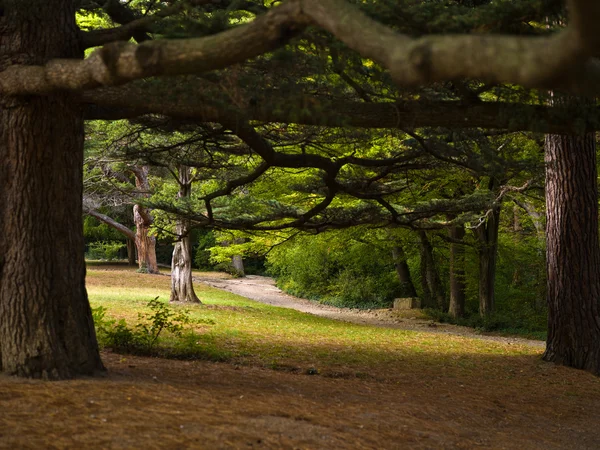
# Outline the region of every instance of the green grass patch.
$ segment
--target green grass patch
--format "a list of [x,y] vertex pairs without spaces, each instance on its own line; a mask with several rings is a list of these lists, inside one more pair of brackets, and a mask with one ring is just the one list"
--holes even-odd
[[[180,358],[207,359],[333,376],[394,377],[414,367],[416,363],[437,370],[470,370],[474,368],[487,368],[501,357],[521,358],[539,355],[540,349],[517,345],[508,346],[498,343],[463,337],[373,327],[330,320],[289,309],[262,304],[230,293],[199,284],[196,289],[202,305],[169,305],[175,315],[184,312],[190,317],[180,333],[161,332],[160,338],[150,350],[137,353]],[[104,308],[105,319],[115,324],[122,320],[133,330],[140,326],[150,327],[148,302],[156,297],[166,305],[169,297],[170,277],[135,273],[134,269],[101,270],[88,266],[87,286],[92,308]]]

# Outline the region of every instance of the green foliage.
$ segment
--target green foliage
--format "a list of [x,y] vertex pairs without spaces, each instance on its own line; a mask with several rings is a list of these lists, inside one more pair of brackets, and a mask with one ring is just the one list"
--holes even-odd
[[448,313],[435,309],[424,309],[423,311],[427,317],[437,322],[453,324],[474,328],[483,332],[497,332],[503,335],[518,335],[533,339],[545,339],[547,330],[546,318],[538,313],[526,307],[519,311],[511,312],[502,311],[494,313],[487,317],[481,317],[477,312],[473,312],[462,318],[453,318]]
[[[202,249],[202,254],[197,254],[196,263],[204,262],[205,267],[226,272],[234,276],[239,276],[244,274],[238,273],[232,262],[232,258],[236,256],[242,256],[244,263],[244,270],[245,274],[264,274],[265,270],[264,263],[265,259],[264,254],[268,251],[270,239],[268,235],[262,236],[253,236],[251,239],[247,233],[235,231],[227,232],[209,232],[199,240],[199,245]],[[208,264],[204,261],[207,255],[209,257]]]
[[88,241],[123,241],[123,235],[113,228],[106,224],[99,221],[93,217],[89,216],[85,216],[83,220],[84,232],[84,238]]
[[216,239],[213,231],[209,230],[200,230],[198,233],[198,239],[196,248],[196,252],[194,260],[196,267],[201,270],[215,270],[215,264],[211,260],[211,254],[210,249],[216,246]]
[[376,239],[376,232],[360,229],[330,232],[315,236],[299,236],[274,249],[268,256],[268,271],[276,277],[281,288],[292,294],[340,306],[364,308],[389,306],[394,298],[400,294],[400,285],[395,273],[390,249]]
[[[117,352],[121,352],[144,355],[161,355],[166,352],[174,356],[197,353],[197,349],[191,349],[190,347],[197,344],[199,337],[189,326],[193,322],[213,325],[214,321],[207,319],[201,319],[191,320],[188,310],[176,311],[157,297],[146,304],[151,312],[138,314],[138,322],[135,326],[131,326],[124,320],[106,319],[106,308],[100,306],[91,310],[96,329],[98,341],[101,347],[107,347]],[[170,338],[177,345],[164,346],[161,339],[165,336]],[[182,345],[182,339],[186,344]]]
[[125,243],[118,241],[98,241],[96,242],[91,242],[88,246],[88,250],[86,254],[86,259],[97,260],[101,260],[112,261],[120,259],[119,254],[121,250],[125,248]]
[[497,305],[499,311],[505,311],[515,314],[525,308],[537,313],[545,319],[546,313],[545,293],[546,283],[545,260],[545,242],[535,236],[519,236],[514,234],[502,233],[499,237],[498,259],[496,287]]

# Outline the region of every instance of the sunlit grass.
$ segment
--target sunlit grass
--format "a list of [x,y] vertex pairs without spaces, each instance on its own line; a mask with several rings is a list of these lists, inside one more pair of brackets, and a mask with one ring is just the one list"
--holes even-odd
[[[433,369],[457,371],[479,369],[489,370],[501,358],[539,358],[540,349],[519,345],[509,345],[465,337],[390,329],[345,323],[256,302],[237,295],[199,284],[195,288],[204,305],[174,306],[189,310],[192,318],[213,320],[213,325],[201,323],[194,326],[199,336],[194,344],[214,357],[239,364],[256,364],[268,367],[298,370],[317,368],[320,372],[366,374],[381,377],[393,377],[403,372],[411,371],[418,360],[419,367],[428,366]],[[92,307],[102,306],[107,309],[107,315],[114,318],[124,318],[133,325],[148,301],[158,296],[161,300],[168,301],[170,282],[169,276],[140,274],[131,269],[121,267],[103,271],[101,267],[88,267],[87,287]]]

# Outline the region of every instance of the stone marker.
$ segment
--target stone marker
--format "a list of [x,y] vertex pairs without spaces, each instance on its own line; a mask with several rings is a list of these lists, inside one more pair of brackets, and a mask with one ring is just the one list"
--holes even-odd
[[394,299],[393,309],[398,310],[402,310],[417,309],[421,308],[421,302],[419,298],[414,298],[408,297],[410,298],[398,298]]

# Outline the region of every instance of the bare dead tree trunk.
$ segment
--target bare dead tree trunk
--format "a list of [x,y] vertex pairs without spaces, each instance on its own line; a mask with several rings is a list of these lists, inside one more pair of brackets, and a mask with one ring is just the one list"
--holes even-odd
[[[178,219],[176,227],[176,232],[179,239],[175,244],[172,257],[171,272],[171,290],[170,301],[201,303],[194,290],[192,275],[192,262],[191,241],[189,233],[189,221],[184,219]],[[189,198],[191,194],[191,186],[192,184],[189,167],[181,165],[178,172],[178,177],[179,187],[178,198]]]
[[[67,94],[58,93],[46,96],[9,97],[0,95],[0,248],[0,365],[3,372],[13,375],[38,378],[63,379],[82,374],[91,374],[104,369],[99,354],[91,312],[85,288],[85,271],[82,214],[83,114]],[[52,58],[80,58],[78,30],[74,21],[73,1],[67,0],[33,0],[25,2],[10,2],[10,7],[4,8],[2,39],[0,49],[0,70],[4,71],[11,62],[22,64],[42,64]]]
[[399,245],[394,245],[392,248],[392,256],[397,274],[401,285],[402,293],[403,297],[417,297],[416,291],[407,262],[407,258],[403,248]]
[[448,312],[452,317],[457,318],[463,317],[465,312],[466,287],[465,278],[465,271],[464,266],[465,262],[464,255],[465,251],[464,246],[456,241],[462,241],[465,235],[465,230],[464,225],[458,225],[450,228],[448,231],[450,237],[453,241],[450,247],[450,267],[449,271],[450,279],[450,300]]
[[[138,255],[138,264],[140,269],[152,274],[159,274],[156,255],[156,238],[150,235],[150,228],[153,223],[153,218],[150,209],[136,203],[133,208],[134,221],[136,228],[136,234],[135,239]],[[136,187],[143,196],[147,196],[150,191],[150,186],[148,180],[149,166],[133,166],[131,170],[135,177],[136,183]]]
[[547,347],[543,357],[545,360],[585,370],[600,376],[600,252],[598,232],[598,200],[595,133],[589,133],[582,136],[548,135],[546,139],[546,164],[547,270],[548,328]]

